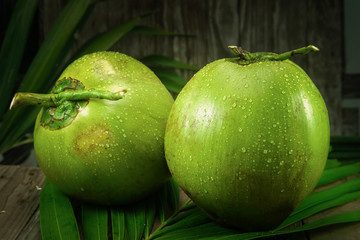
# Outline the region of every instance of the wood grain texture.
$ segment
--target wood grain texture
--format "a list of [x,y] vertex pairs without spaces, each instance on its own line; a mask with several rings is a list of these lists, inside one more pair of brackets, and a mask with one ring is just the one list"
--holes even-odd
[[[9,240],[13,239],[27,239],[30,233],[34,236],[39,236],[39,224],[37,211],[38,211],[40,192],[37,188],[43,186],[45,177],[39,168],[29,167],[31,168],[15,166],[0,166],[0,233],[1,239],[5,239]],[[37,238],[29,238],[33,240]],[[21,234],[23,232],[22,237]]]

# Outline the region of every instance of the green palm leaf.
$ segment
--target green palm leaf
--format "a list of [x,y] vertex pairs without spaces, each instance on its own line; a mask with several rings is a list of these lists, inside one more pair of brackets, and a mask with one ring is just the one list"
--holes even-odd
[[119,207],[111,207],[111,218],[112,230],[112,234],[113,240],[121,240],[128,239],[127,236],[126,228],[125,223],[125,214],[123,209]]
[[72,61],[86,54],[92,53],[92,52],[109,50],[115,43],[119,41],[122,37],[128,33],[140,22],[140,18],[136,18],[136,19],[130,21],[120,26],[110,30],[98,35],[91,39],[82,46],[74,56],[72,60]]
[[[43,92],[50,88],[56,78],[58,66],[62,65],[66,54],[69,50],[68,42],[72,39],[74,31],[76,30],[89,5],[89,0],[73,0],[68,3],[56,22],[54,26],[41,47],[29,68],[18,90],[18,91],[37,92]],[[0,153],[6,151],[30,129],[32,128],[38,109],[30,108],[21,108],[6,112],[0,128]]]
[[107,240],[108,238],[107,234],[108,230],[108,216],[107,207],[103,206],[84,203],[81,206],[81,220],[84,237],[87,240]]
[[130,240],[138,240],[142,239],[145,228],[146,220],[146,205],[143,203],[140,203],[126,207],[125,214],[125,223],[129,237]]
[[180,93],[180,92],[187,82],[185,80],[172,70],[160,67],[150,67],[150,68],[159,78],[165,86],[166,88],[175,93]]
[[69,240],[76,239],[80,239],[77,223],[75,217],[72,206],[68,197],[59,190],[48,180],[46,180],[44,188],[42,190],[40,198],[40,220],[42,239],[61,240],[65,239]]
[[[35,11],[38,0],[19,0],[16,4],[12,15],[5,34],[1,48],[0,55],[0,102],[5,103],[9,102],[14,89],[15,83],[17,79],[20,66],[28,34]],[[8,106],[8,104],[0,104],[0,116],[2,116]]]
[[180,61],[175,60],[169,57],[164,56],[160,55],[148,55],[150,56],[143,57],[139,59],[141,61],[148,64],[155,65],[159,65],[165,67],[181,69],[194,70],[199,70],[199,68],[189,65]]

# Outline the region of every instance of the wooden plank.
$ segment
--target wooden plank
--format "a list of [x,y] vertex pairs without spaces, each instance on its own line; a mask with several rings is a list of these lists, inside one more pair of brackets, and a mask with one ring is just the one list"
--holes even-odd
[[[7,166],[2,165],[0,167],[0,221],[0,235],[2,239],[16,239],[25,228],[26,232],[39,232],[40,228],[37,214],[40,195],[39,187],[43,186],[45,177],[39,168],[33,167]],[[39,236],[36,233],[35,236]]]
[[16,239],[19,240],[36,240],[41,239],[40,219],[40,211],[38,207],[23,229],[19,235]]
[[313,54],[309,55],[309,62],[308,73],[321,93],[327,105],[330,121],[331,131],[331,135],[343,135],[341,127],[342,123],[341,97],[343,66],[343,31],[342,18],[343,0],[330,0],[316,1],[308,0],[307,15],[307,31],[306,31],[308,42],[313,44],[320,48],[320,52],[317,54]]

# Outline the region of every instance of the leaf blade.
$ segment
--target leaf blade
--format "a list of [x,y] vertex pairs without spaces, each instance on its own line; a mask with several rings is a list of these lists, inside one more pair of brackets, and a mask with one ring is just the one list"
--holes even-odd
[[108,232],[108,215],[107,208],[103,206],[99,205],[95,205],[84,203],[81,206],[81,212],[82,224],[84,236],[86,240],[107,240],[108,238],[107,234]]
[[314,193],[307,197],[300,205],[292,214],[295,214],[305,209],[325,201],[342,196],[344,194],[353,192],[358,191],[360,190],[360,178],[356,178],[348,181],[339,185],[333,187],[319,192]]
[[199,70],[199,68],[193,66],[174,59],[166,56],[158,55],[151,55],[140,58],[139,60],[145,63],[148,63],[158,65],[165,67],[181,69],[192,70]]
[[148,200],[146,208],[146,216],[144,234],[145,239],[149,237],[151,233],[154,226],[156,215],[156,204],[155,199],[156,201],[156,195],[154,195]]
[[350,164],[346,165],[329,169],[326,169],[323,173],[317,185],[317,187],[327,184],[331,183],[344,178],[355,174],[360,173],[360,162],[356,162],[358,163]]
[[121,240],[126,239],[126,231],[125,218],[125,214],[123,209],[118,207],[111,207],[110,213],[111,213],[112,234],[113,240]]
[[179,193],[179,187],[178,185],[173,178],[171,178],[166,185],[168,194],[168,203],[170,207],[171,207],[173,211],[176,211],[179,207],[180,196]]
[[48,180],[46,180],[44,188],[42,190],[40,197],[40,216],[41,234],[43,239],[50,239],[54,240],[61,239],[67,239],[71,240],[80,239],[80,237],[74,212],[71,204],[69,198],[58,189]]
[[97,35],[84,44],[74,56],[73,59],[75,59],[87,54],[97,51],[104,51],[108,50],[117,42],[124,36],[128,33],[140,22],[140,18],[137,18],[125,23],[118,27],[112,29],[101,34]]
[[316,205],[306,209],[299,213],[295,214],[294,214],[289,217],[278,227],[275,229],[277,230],[281,229],[295,223],[313,215],[327,209],[341,205],[345,204],[349,202],[354,201],[360,198],[360,191],[358,191],[354,192],[348,193],[339,197]]
[[169,91],[171,91],[175,93],[179,93],[186,84],[187,82],[181,77],[173,71],[171,70],[159,67],[150,67],[150,68],[159,78]]
[[7,27],[0,53],[0,96],[1,100],[0,109],[0,115],[1,117],[9,105],[10,99],[14,89],[26,43],[27,38],[34,15],[38,0],[19,0],[16,4]]
[[126,207],[125,214],[125,222],[127,230],[128,235],[130,240],[141,240],[142,237],[145,229],[146,219],[146,208],[144,202],[140,202],[136,204],[131,206]]
[[[89,0],[71,0],[66,6],[60,15],[51,31],[41,47],[27,71],[18,91],[29,92],[44,92],[50,87],[55,79],[56,74],[56,70],[53,70],[62,62],[68,47],[67,44],[70,40],[77,26],[89,5]],[[0,127],[0,153],[2,153],[9,148],[27,131],[32,128],[38,110],[33,108],[21,108],[8,111],[5,115],[3,121]]]

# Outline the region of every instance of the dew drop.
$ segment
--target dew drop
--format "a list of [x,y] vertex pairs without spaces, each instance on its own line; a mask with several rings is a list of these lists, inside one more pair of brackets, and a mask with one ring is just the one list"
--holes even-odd
[[293,150],[291,150],[290,149],[289,154],[292,154],[293,152]]
[[244,147],[242,147],[242,152],[246,153],[244,152],[246,152],[246,148]]
[[238,131],[241,132],[244,130],[241,128],[239,128]]

